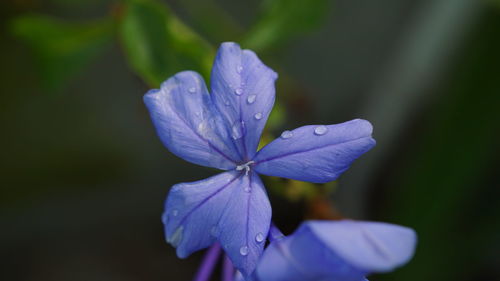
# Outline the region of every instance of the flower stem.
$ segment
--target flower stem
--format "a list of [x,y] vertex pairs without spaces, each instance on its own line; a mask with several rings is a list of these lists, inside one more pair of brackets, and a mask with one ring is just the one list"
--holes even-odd
[[208,281],[210,278],[212,274],[215,264],[216,264],[221,252],[221,248],[219,244],[215,243],[210,247],[206,253],[193,281]]
[[233,265],[231,261],[227,255],[225,255],[224,258],[222,274],[222,281],[233,281],[234,275],[235,273]]

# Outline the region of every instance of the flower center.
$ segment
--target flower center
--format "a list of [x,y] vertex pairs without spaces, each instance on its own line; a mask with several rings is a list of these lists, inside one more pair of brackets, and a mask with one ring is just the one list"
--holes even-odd
[[245,170],[245,175],[249,175],[248,174],[251,168],[250,166],[256,162],[252,161],[248,161],[247,163],[240,165],[239,164],[236,168],[237,171]]

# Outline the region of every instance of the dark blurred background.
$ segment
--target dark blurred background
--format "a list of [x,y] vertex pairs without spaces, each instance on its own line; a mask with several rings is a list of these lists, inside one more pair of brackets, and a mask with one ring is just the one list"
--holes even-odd
[[[202,255],[198,253],[185,260],[177,259],[173,248],[165,243],[160,218],[165,197],[171,185],[181,182],[199,180],[217,172],[190,164],[169,153],[156,136],[141,97],[145,92],[176,72],[187,69],[208,73],[215,49],[222,41],[236,41],[256,51],[264,62],[279,73],[277,105],[266,133],[269,137],[308,123],[331,124],[361,117],[372,122],[377,146],[357,161],[337,182],[331,198],[337,210],[347,217],[393,222],[415,228],[420,238],[415,258],[406,266],[390,274],[372,276],[369,280],[434,280],[445,281],[500,280],[500,182],[499,178],[500,96],[500,0],[385,0],[381,1],[271,0],[264,1],[196,0],[145,1],[51,0],[13,0],[1,2],[0,73],[0,172],[0,279],[29,281],[96,280],[191,280]],[[289,234],[303,219],[307,201],[288,192],[270,192],[275,222]],[[288,185],[266,179],[270,191]]]

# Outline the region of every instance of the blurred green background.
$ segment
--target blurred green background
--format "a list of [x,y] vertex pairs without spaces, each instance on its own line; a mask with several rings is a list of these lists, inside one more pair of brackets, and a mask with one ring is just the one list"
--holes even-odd
[[175,183],[203,179],[216,171],[192,165],[170,154],[157,139],[141,97],[146,91],[180,70],[193,69],[208,77],[215,50],[222,41],[234,41],[257,52],[264,62],[279,73],[277,105],[267,128],[266,138],[305,124],[333,124],[360,117],[373,122],[378,146],[361,158],[332,186],[316,186],[267,178],[276,223],[289,234],[312,208],[309,194],[325,189],[336,209],[348,217],[392,222],[412,227],[420,234],[416,256],[408,265],[390,274],[372,276],[369,280],[444,281],[500,280],[500,164],[500,0],[400,0],[366,1],[289,0],[241,1],[219,0],[120,1],[78,0],[16,0],[0,2],[0,126],[1,130],[0,195],[0,280],[46,281],[79,280],[191,280],[202,254],[198,253],[184,261],[176,258],[174,250],[164,242],[160,217],[168,188]]

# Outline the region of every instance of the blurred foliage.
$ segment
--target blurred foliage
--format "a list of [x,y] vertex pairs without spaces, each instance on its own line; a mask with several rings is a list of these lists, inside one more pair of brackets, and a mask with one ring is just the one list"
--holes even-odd
[[488,0],[491,2],[494,4],[496,4],[500,9],[500,0]]
[[42,80],[43,86],[49,91],[56,91],[61,89],[66,83],[71,78],[80,71],[108,46],[112,38],[113,25],[111,20],[106,19],[81,23],[68,22],[43,15],[32,14],[22,16],[13,20],[10,27],[14,35],[24,41],[32,49]]
[[[498,167],[497,160],[491,152],[498,148],[498,140],[500,136],[500,127],[498,116],[500,86],[498,68],[500,57],[500,15],[498,10],[485,15],[481,23],[474,28],[482,32],[473,32],[473,37],[467,42],[472,42],[462,53],[461,59],[457,64],[450,81],[450,90],[432,114],[429,123],[429,133],[420,139],[420,150],[398,180],[397,185],[405,188],[390,191],[388,206],[384,207],[387,217],[392,218],[396,221],[414,227],[419,235],[419,243],[415,258],[407,265],[393,274],[382,276],[376,280],[463,280],[462,276],[471,276],[482,271],[481,266],[489,263],[495,255],[498,259],[499,247],[487,242],[498,240],[500,225],[492,223],[499,214],[500,195],[498,186],[480,181],[483,174],[494,174]],[[493,280],[487,276],[476,276],[476,280]],[[478,187],[483,186],[490,186],[491,192]]]
[[141,0],[130,0],[125,3],[123,18],[120,25],[120,33],[126,56],[132,68],[151,86],[157,87],[168,77],[182,70],[191,69],[200,72],[204,77],[208,78],[214,51],[212,47],[185,25],[165,6],[153,1]]
[[[277,101],[276,101],[266,124],[266,128],[269,130],[274,130],[274,129],[282,127],[285,121],[286,117],[286,110],[282,103]],[[259,150],[262,147],[264,146],[259,146]],[[266,144],[265,142],[264,145]]]
[[326,14],[329,2],[328,0],[269,0],[264,2],[262,14],[260,18],[243,39],[242,43],[245,48],[249,48],[258,52],[278,46],[293,38],[305,33],[317,27],[323,21]]
[[98,4],[100,2],[102,2],[102,0],[49,0],[46,2],[50,2],[62,7],[74,8],[79,7],[84,7],[86,6]]
[[192,21],[193,28],[194,28],[200,33],[205,35],[210,42],[218,42],[233,41],[237,38],[240,38],[244,34],[244,30],[240,23],[225,9],[224,9],[214,0],[205,0],[201,1],[197,0],[183,0],[182,3],[184,9]]
[[[23,15],[13,20],[12,29],[13,34],[27,43],[32,49],[40,69],[41,80],[49,91],[59,90],[71,78],[94,58],[111,40],[116,30],[127,60],[132,69],[150,86],[157,87],[168,77],[180,71],[188,69],[200,72],[208,80],[212,61],[215,53],[214,47],[179,19],[166,4],[153,0],[124,0],[117,5],[117,11],[104,20],[77,23],[64,21],[42,15]],[[195,15],[205,15],[200,21],[205,31],[216,39],[232,40],[221,34],[221,30],[242,38],[242,45],[258,52],[271,49],[318,26],[325,14],[328,0],[269,0],[264,3],[261,17],[247,33],[241,31],[229,15],[212,3],[187,2],[184,4],[211,8]],[[271,119],[272,124],[282,122],[283,111],[276,110]]]
[[331,194],[335,191],[337,185],[336,181],[329,182],[324,184],[317,184],[295,180],[287,179],[283,179],[278,177],[266,176],[266,185],[272,193],[281,197],[285,198],[291,202],[297,202],[303,200],[310,201],[315,199],[319,197],[324,198],[329,198]]

